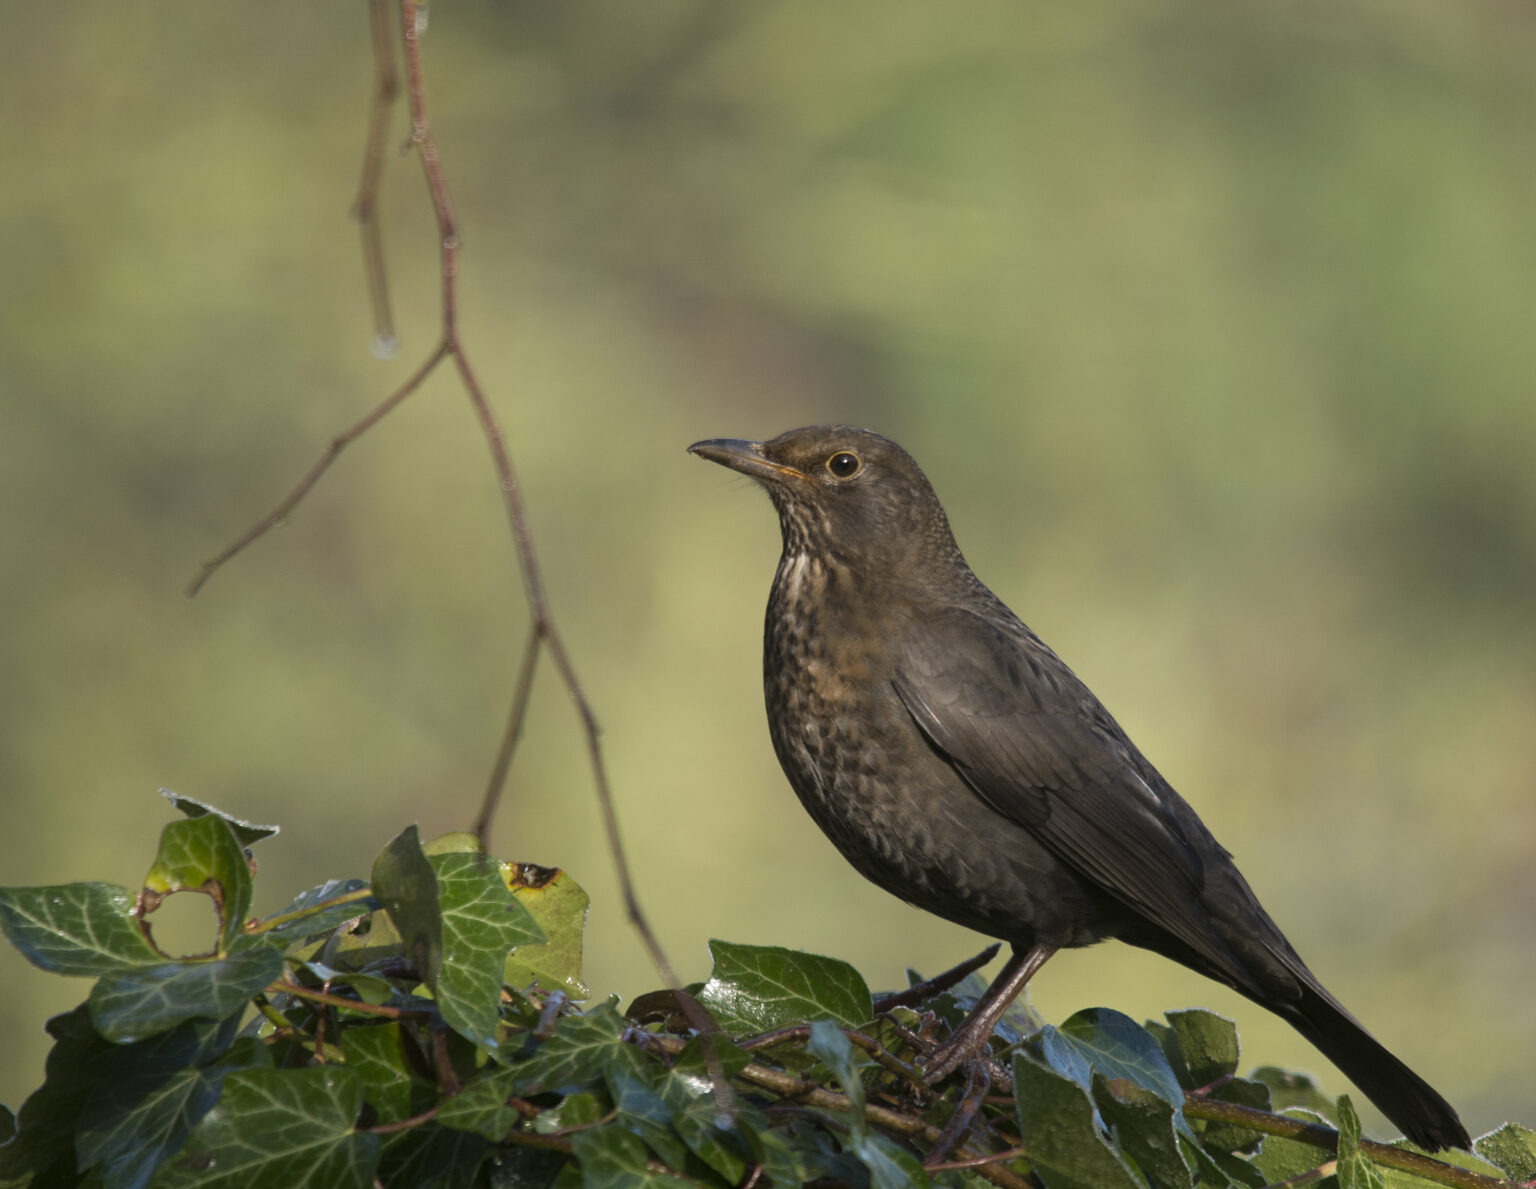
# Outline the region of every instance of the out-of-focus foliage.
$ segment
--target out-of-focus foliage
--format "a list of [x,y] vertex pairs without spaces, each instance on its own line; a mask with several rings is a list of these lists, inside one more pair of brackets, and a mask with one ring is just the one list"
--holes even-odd
[[[807,822],[777,773],[759,709],[757,637],[777,536],[761,496],[682,454],[699,436],[763,436],[806,421],[855,420],[901,439],[928,468],[975,568],[1086,677],[1221,837],[1312,966],[1390,1045],[1456,1100],[1473,1128],[1535,1113],[1536,981],[1536,334],[1536,10],[1520,0],[1261,5],[1119,1],[699,3],[441,4],[426,39],[433,115],[464,228],[464,334],[508,429],[561,623],[597,709],[642,893],[685,979],[705,977],[711,935],[843,954],[877,983],[958,960],[976,940],[865,887]],[[525,616],[493,479],[461,394],[444,374],[345,456],[294,520],[187,602],[179,592],[197,564],[274,503],[323,445],[407,375],[434,336],[435,246],[414,160],[392,164],[383,201],[402,354],[374,361],[355,232],[347,222],[371,82],[364,7],[291,3],[146,8],[3,4],[7,169],[0,196],[0,777],[4,884],[134,880],[156,828],[135,808],[159,785],[196,790],[252,819],[306,823],[266,845],[273,887],[325,862],[360,869],[405,816],[438,834],[472,817],[511,690]],[[598,994],[651,982],[616,898],[567,699],[542,682],[496,838],[502,852],[551,856],[581,873],[593,899],[586,979]],[[1113,946],[1057,958],[1034,989],[1048,1019],[1100,1002],[1142,1019],[1180,1001],[1234,1010],[1234,1000],[1164,961]],[[41,1079],[45,1017],[75,1002],[13,956],[0,955],[0,1099],[13,1101]],[[1320,1064],[1281,1024],[1251,1019],[1247,1046],[1289,1066]]]

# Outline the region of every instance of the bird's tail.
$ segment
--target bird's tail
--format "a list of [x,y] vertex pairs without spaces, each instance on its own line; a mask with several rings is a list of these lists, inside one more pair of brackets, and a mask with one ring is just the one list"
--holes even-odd
[[1470,1149],[1470,1136],[1451,1104],[1376,1039],[1304,969],[1302,997],[1280,1009],[1280,1013],[1340,1069],[1410,1141],[1431,1152],[1447,1148]]

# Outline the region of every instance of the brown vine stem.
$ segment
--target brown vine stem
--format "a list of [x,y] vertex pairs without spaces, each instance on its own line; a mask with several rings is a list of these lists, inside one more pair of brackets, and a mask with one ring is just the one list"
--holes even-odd
[[[1331,1128],[1236,1104],[1186,1094],[1184,1109],[1187,1116],[1239,1125],[1266,1134],[1292,1139],[1336,1153],[1340,1134]],[[1510,1189],[1512,1182],[1479,1174],[1427,1156],[1362,1138],[1360,1149],[1373,1163],[1407,1172],[1435,1183],[1462,1189]]]
[[[526,709],[537,650],[546,648],[581,721],[607,842],[628,920],[640,937],[654,966],[670,988],[680,993],[681,985],[638,900],[622,840],[599,737],[598,724],[552,615],[526,509],[501,427],[468,356],[459,329],[459,225],[427,109],[421,46],[422,27],[417,0],[398,0],[411,132],[408,143],[421,161],[439,236],[441,340],[409,380],[351,428],[331,441],[319,459],[275,510],[203,566],[187,591],[194,596],[220,567],[288,518],[343,449],[416,391],[443,360],[451,357],[489,448],[518,557],[532,624],[513,705],[477,826],[484,843]],[[363,216],[372,221],[377,208],[378,174],[369,172],[381,121],[386,117],[396,88],[390,39],[377,21],[384,0],[373,0],[373,43],[378,73],[363,183],[358,197]],[[705,1055],[720,1112],[730,1114],[734,1104],[711,1038],[717,1027],[698,1005],[679,998],[690,1024],[704,1039]]]

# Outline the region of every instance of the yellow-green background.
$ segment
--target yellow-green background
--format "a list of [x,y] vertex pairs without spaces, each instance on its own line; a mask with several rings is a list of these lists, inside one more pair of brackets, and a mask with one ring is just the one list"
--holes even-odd
[[[706,974],[708,937],[790,945],[848,957],[881,987],[962,959],[981,939],[896,903],[855,876],[809,824],[777,772],[758,701],[760,613],[778,549],[770,506],[750,485],[684,455],[688,442],[846,419],[891,433],[927,466],[976,570],[1081,672],[1209,822],[1324,981],[1483,1128],[1536,1106],[1536,10],[1526,0],[841,2],[444,3],[426,39],[435,125],[464,225],[464,331],[519,465],[557,616],[597,712],[641,895],[685,980]],[[362,4],[39,5],[5,2],[0,99],[7,131],[0,199],[0,882],[139,881],[167,815],[161,785],[285,829],[260,849],[259,910],[325,877],[357,874],[406,821],[442,833],[473,815],[508,699],[527,616],[486,454],[457,385],[444,373],[341,460],[296,518],[187,601],[180,591],[197,564],[273,503],[324,444],[404,378],[434,339],[434,243],[414,159],[393,160],[383,201],[403,351],[375,361],[350,203],[371,83]],[[590,982],[627,997],[657,984],[618,906],[574,715],[547,670],[494,840],[503,855],[567,867],[591,889]],[[1057,957],[1033,991],[1047,1018],[1103,1003],[1141,1016],[1196,1003],[1236,1012],[1251,1057],[1334,1073],[1280,1023],[1167,962],[1114,945]],[[44,1019],[86,993],[0,950],[0,1097],[15,1105],[41,1078]]]

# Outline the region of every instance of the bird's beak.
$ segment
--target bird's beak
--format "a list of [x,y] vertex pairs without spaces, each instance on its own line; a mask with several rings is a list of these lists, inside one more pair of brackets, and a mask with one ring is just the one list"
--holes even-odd
[[761,442],[730,439],[711,439],[694,443],[687,449],[690,453],[734,470],[766,483],[780,482],[786,479],[805,479],[803,472],[770,460],[764,456]]

